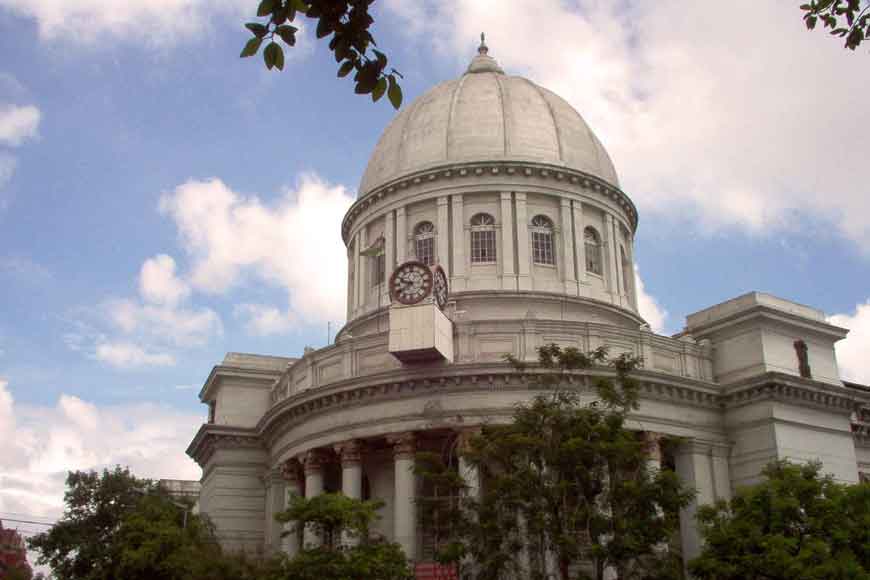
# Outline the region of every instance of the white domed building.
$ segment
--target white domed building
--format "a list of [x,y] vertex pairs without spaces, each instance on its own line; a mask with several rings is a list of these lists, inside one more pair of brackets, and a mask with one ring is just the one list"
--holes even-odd
[[[514,406],[540,392],[501,358],[506,353],[533,363],[539,346],[552,343],[589,350],[605,345],[613,356],[626,351],[641,357],[642,400],[631,424],[650,441],[651,460],[665,462],[698,489],[698,503],[729,497],[735,487],[757,481],[763,465],[776,458],[817,459],[840,481],[855,482],[870,471],[870,388],[841,382],[833,346],[847,331],[829,324],[821,311],[756,291],[687,316],[685,331],[673,337],[653,334],[639,313],[634,278],[634,240],[639,216],[630,198],[622,191],[611,158],[582,117],[564,99],[522,77],[506,75],[483,46],[462,77],[439,84],[402,110],[383,132],[362,179],[357,200],[347,212],[341,230],[348,257],[347,323],[330,346],[293,358],[230,353],[210,374],[199,396],[211,412],[187,451],[203,467],[200,510],[212,518],[224,546],[265,554],[297,551],[304,539],[291,535],[281,539],[282,526],[273,520],[291,491],[309,496],[329,491],[385,501],[377,531],[401,544],[410,559],[424,563],[431,555],[430,538],[416,516],[415,497],[424,491],[411,471],[415,450],[444,450],[480,424],[509,420]],[[689,507],[681,517],[681,541],[685,558],[696,555],[700,546]],[[593,398],[586,375],[604,371],[575,372],[567,386]],[[657,442],[669,435],[682,442],[663,455]]]

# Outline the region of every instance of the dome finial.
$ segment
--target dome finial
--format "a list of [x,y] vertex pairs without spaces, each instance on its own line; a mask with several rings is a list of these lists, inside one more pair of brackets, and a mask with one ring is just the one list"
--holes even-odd
[[485,34],[481,31],[480,38],[480,44],[477,51],[478,53],[472,60],[465,74],[472,73],[476,73],[491,72],[501,74],[505,74],[495,59],[488,55],[488,47],[485,41]]

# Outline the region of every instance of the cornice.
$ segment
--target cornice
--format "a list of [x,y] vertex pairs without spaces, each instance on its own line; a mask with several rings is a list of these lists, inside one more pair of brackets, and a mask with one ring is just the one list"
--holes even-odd
[[870,404],[870,396],[862,396],[853,391],[834,385],[777,372],[770,372],[726,386],[720,398],[723,406],[726,410],[765,400],[780,401],[807,407],[829,410],[847,414],[855,413],[864,405]]
[[[390,401],[415,396],[436,390],[443,394],[476,391],[505,391],[551,389],[541,384],[541,376],[552,372],[532,365],[522,372],[517,371],[507,363],[466,363],[437,366],[426,366],[414,369],[403,368],[368,376],[340,381],[323,387],[305,390],[279,402],[267,412],[257,425],[257,430],[267,440],[271,440],[295,425],[321,414],[343,408]],[[674,404],[719,409],[718,388],[715,384],[692,378],[669,375],[639,368],[633,375],[640,381],[642,398],[668,401]],[[564,373],[564,382],[570,389],[587,390],[592,388],[590,378],[616,375],[612,369],[602,367],[593,369]]]
[[462,180],[473,177],[506,175],[512,178],[528,178],[551,179],[578,190],[585,194],[594,193],[617,204],[624,210],[630,221],[633,233],[637,230],[638,212],[631,199],[619,188],[594,175],[561,166],[527,161],[492,161],[494,162],[450,163],[407,174],[377,187],[358,199],[348,210],[342,222],[342,239],[348,244],[348,235],[356,219],[362,212],[392,199],[396,194],[418,185],[443,180]]
[[696,337],[702,337],[754,318],[765,318],[773,321],[800,326],[808,330],[822,334],[837,340],[845,337],[849,330],[831,324],[791,313],[763,304],[757,304],[750,307],[714,320],[691,328],[690,333]]
[[206,401],[210,391],[214,388],[220,378],[225,377],[229,377],[266,383],[271,382],[280,377],[283,371],[271,369],[265,369],[241,367],[225,365],[216,365],[212,369],[199,394],[200,401]]
[[260,448],[265,449],[262,438],[256,429],[235,427],[210,423],[202,424],[185,452],[200,465],[204,468],[215,450],[219,448]]

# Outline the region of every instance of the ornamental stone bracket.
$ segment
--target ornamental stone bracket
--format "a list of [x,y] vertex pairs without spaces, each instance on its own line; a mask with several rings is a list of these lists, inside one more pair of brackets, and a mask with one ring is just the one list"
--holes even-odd
[[596,194],[615,203],[622,208],[630,218],[632,230],[636,231],[638,220],[637,209],[629,197],[620,189],[599,178],[580,171],[559,166],[532,162],[510,161],[484,163],[455,163],[410,174],[387,183],[367,193],[350,207],[342,223],[342,236],[346,244],[354,221],[365,211],[383,203],[396,193],[421,184],[442,180],[489,176],[506,176],[510,178],[530,178],[551,179],[564,185],[576,189],[578,193]]

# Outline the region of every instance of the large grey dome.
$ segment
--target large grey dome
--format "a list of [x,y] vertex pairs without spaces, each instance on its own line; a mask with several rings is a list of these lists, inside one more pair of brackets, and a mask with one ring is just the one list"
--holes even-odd
[[359,187],[359,197],[392,180],[431,168],[465,162],[526,161],[556,165],[590,174],[618,187],[618,179],[613,165],[603,146],[578,112],[562,98],[522,77],[505,75],[496,62],[486,54],[486,47],[482,46],[463,77],[441,83],[418,98],[398,114],[384,131],[371,157]]

